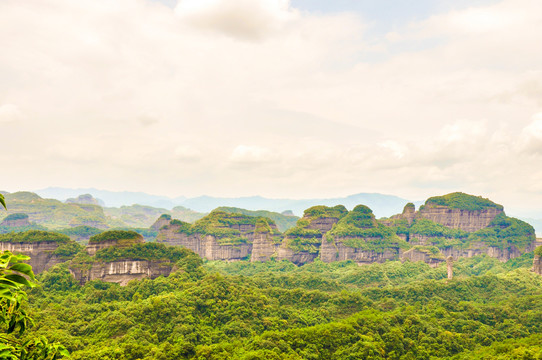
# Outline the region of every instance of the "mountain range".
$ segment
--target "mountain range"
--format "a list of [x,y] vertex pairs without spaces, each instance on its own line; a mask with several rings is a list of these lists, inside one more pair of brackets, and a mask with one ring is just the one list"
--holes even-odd
[[[276,212],[291,211],[298,216],[303,215],[303,211],[311,206],[320,205],[333,206],[341,204],[350,209],[359,204],[367,205],[372,209],[377,217],[388,217],[401,212],[405,204],[412,201],[393,195],[374,193],[360,193],[344,197],[312,199],[274,199],[257,196],[230,198],[223,197],[201,196],[192,198],[180,197],[170,197],[154,195],[141,192],[119,192],[87,188],[74,189],[54,187],[33,191],[43,197],[64,201],[69,198],[73,198],[83,194],[89,194],[102,201],[108,207],[118,207],[136,204],[171,209],[176,206],[181,206],[198,212],[207,213],[218,207],[222,206],[243,208],[249,210],[266,210]],[[417,206],[423,202],[416,201]]]

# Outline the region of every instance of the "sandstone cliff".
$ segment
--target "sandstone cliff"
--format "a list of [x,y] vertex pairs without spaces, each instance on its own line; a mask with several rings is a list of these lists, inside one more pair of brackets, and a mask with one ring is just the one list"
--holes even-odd
[[542,275],[542,246],[539,246],[534,252],[533,269],[531,270],[537,274]]
[[324,235],[320,251],[320,257],[322,261],[327,262],[350,260],[357,262],[359,264],[366,264],[376,262],[384,262],[390,260],[398,260],[402,251],[400,245],[403,241],[389,227],[377,222],[371,209],[363,205],[358,205],[341,219],[333,228]]
[[337,222],[348,213],[345,207],[341,205],[336,207],[318,206],[312,207],[306,210],[303,217],[298,221],[296,226],[286,232],[282,244],[278,250],[278,260],[286,259],[298,265],[313,261],[320,254],[320,247],[322,243],[323,235],[332,229]]
[[32,266],[34,273],[40,273],[59,263],[69,260],[81,247],[67,236],[60,234],[44,231],[33,230],[21,233],[13,233],[0,235],[0,251],[9,251],[16,254],[22,254],[31,257],[27,262]]
[[419,217],[427,219],[453,229],[460,229],[467,232],[474,232],[488,227],[495,217],[504,212],[502,209],[490,208],[480,210],[471,211],[469,210],[455,209],[444,206],[436,205],[426,205],[419,210]]
[[214,211],[193,224],[189,224],[178,220],[169,220],[167,224],[160,227],[157,238],[157,242],[175,246],[181,246],[190,249],[202,257],[211,260],[238,260],[251,258],[252,261],[265,261],[276,255],[278,245],[282,238],[273,221],[269,219],[219,211]]
[[444,256],[437,248],[433,247],[414,247],[409,250],[405,251],[401,256],[401,261],[411,261],[413,262],[422,261],[426,263],[432,267],[438,267],[442,263],[446,261]]
[[151,226],[150,228],[154,230],[159,231],[160,229],[161,228],[170,224],[172,217],[171,219],[171,215],[167,214],[162,214]]
[[60,257],[53,254],[54,251],[58,248],[59,244],[56,242],[21,243],[0,242],[0,251],[9,251],[16,254],[23,254],[29,256],[30,260],[26,261],[32,266],[34,273],[40,273],[59,263],[66,261]]
[[118,283],[122,286],[126,285],[129,281],[139,279],[147,278],[154,279],[161,275],[168,276],[173,268],[173,263],[166,261],[128,260],[123,260],[108,262],[100,262],[91,264],[87,267],[70,267],[70,271],[78,281],[82,284],[92,280],[101,280],[107,282],[111,282]]

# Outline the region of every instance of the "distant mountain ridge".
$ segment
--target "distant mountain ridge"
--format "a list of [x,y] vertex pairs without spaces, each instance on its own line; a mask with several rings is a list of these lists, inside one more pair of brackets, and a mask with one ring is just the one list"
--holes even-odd
[[203,196],[188,198],[182,196],[173,198],[149,194],[141,192],[117,192],[90,188],[74,189],[54,187],[34,191],[40,196],[64,201],[69,198],[73,198],[83,194],[89,194],[104,201],[106,207],[114,207],[129,206],[135,204],[171,209],[176,206],[182,206],[195,211],[205,213],[222,206],[242,208],[249,210],[264,210],[278,212],[290,210],[297,216],[301,216],[304,210],[312,206],[319,205],[333,206],[341,204],[350,209],[361,203],[372,208],[377,217],[387,217],[401,212],[405,204],[412,201],[393,195],[374,193],[361,193],[344,197],[312,199],[272,199],[259,196],[254,196],[234,198]]

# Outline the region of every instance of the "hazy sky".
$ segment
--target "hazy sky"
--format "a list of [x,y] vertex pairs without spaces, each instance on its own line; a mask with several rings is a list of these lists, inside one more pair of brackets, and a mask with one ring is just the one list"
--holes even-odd
[[345,195],[360,192],[386,192],[415,200],[456,190],[482,195],[514,208],[542,210],[542,0],[473,1],[235,0],[29,0],[0,0],[0,119],[2,179],[0,188],[10,191],[57,186],[139,191],[174,196],[216,195],[220,196],[321,197]]

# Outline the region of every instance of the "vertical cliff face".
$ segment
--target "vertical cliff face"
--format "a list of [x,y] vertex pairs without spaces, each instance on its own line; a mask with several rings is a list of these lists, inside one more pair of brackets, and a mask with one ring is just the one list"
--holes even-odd
[[296,227],[289,229],[286,233],[278,252],[278,260],[286,259],[298,265],[314,261],[314,259],[320,255],[320,249],[324,234],[331,230],[338,221],[348,213],[345,207],[340,205],[335,207],[317,206],[308,209],[304,212],[304,216],[298,221]]
[[9,251],[16,254],[28,255],[31,259],[27,261],[33,268],[34,273],[40,273],[59,263],[67,261],[81,249],[80,245],[71,240],[68,236],[52,232],[35,230],[26,231],[26,232],[3,234],[0,235],[0,251]]
[[534,254],[533,266],[532,270],[537,274],[542,275],[542,246],[540,246],[535,249]]
[[415,247],[402,253],[401,257],[401,261],[411,261],[413,262],[422,261],[426,263],[432,267],[437,267],[446,260],[443,255],[438,249],[432,247]]
[[441,196],[432,197],[426,200],[425,205],[422,206],[418,212],[417,217],[430,220],[437,223],[453,229],[459,229],[468,232],[474,232],[488,227],[497,216],[503,213],[503,207],[487,199],[467,194],[457,192]]
[[107,282],[111,282],[118,283],[122,286],[126,285],[129,281],[139,279],[147,278],[154,279],[161,275],[168,276],[172,270],[173,264],[167,261],[128,260],[119,260],[117,261],[98,263],[93,263],[86,267],[70,267],[70,271],[78,281],[82,284],[92,280],[101,280]]
[[278,244],[282,238],[274,222],[269,219],[219,211],[215,211],[192,224],[185,223],[178,220],[170,220],[167,224],[160,226],[157,242],[175,246],[181,246],[190,249],[202,257],[211,260],[238,260],[250,258],[254,261],[265,261],[276,255]]
[[31,258],[27,262],[32,266],[34,273],[38,274],[57,264],[67,261],[61,257],[54,254],[54,252],[59,246],[59,242],[37,242],[31,243],[17,242],[13,243],[9,242],[0,242],[0,251],[9,251],[16,254],[23,254],[28,256]]
[[500,214],[503,213],[503,209],[494,208],[490,208],[474,211],[450,208],[445,206],[435,205],[428,206],[424,206],[418,213],[421,218],[427,219],[439,224],[441,224],[449,228],[458,229],[468,232],[474,232],[488,227],[493,220]]
[[371,209],[363,205],[358,205],[341,219],[330,231],[326,233],[322,240],[320,255],[321,261],[328,262],[350,260],[357,262],[359,264],[366,264],[376,262],[383,262],[389,260],[398,260],[402,251],[399,244],[403,242],[389,227],[377,222]]

